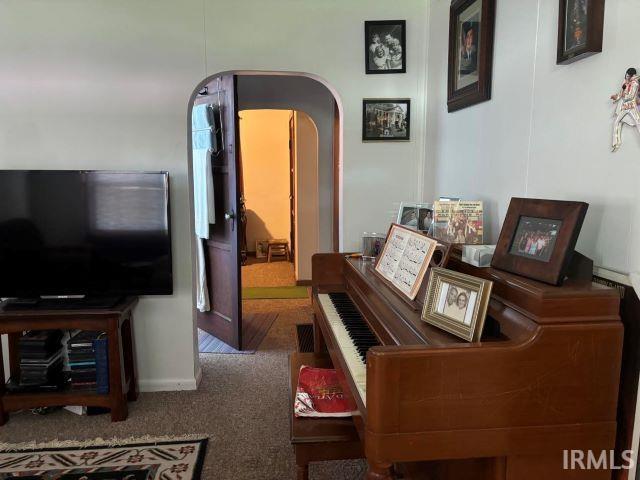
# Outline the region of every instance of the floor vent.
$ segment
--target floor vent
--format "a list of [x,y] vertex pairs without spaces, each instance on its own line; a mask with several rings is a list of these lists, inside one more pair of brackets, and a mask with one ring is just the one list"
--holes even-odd
[[313,324],[297,324],[296,327],[297,340],[298,352],[303,353],[308,353],[313,352],[314,348],[314,341]]

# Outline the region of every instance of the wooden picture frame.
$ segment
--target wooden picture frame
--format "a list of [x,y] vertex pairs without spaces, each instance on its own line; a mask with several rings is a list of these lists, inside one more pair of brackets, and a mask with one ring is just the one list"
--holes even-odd
[[452,112],[489,100],[491,96],[494,32],[495,16],[495,0],[453,0],[450,9],[449,42],[448,85],[448,111]]
[[363,142],[370,141],[410,141],[410,122],[411,100],[407,98],[400,98],[398,99],[363,99],[362,136]]
[[495,268],[507,271],[529,278],[553,285],[561,285],[567,272],[588,207],[587,203],[582,202],[516,198],[512,197],[491,264]]
[[481,337],[492,289],[493,282],[454,271],[436,267],[432,268],[421,318],[426,322],[470,342],[479,341]]
[[557,64],[566,65],[598,53],[602,52],[603,38],[604,16],[605,0],[559,0],[557,59]]
[[256,258],[267,258],[268,242],[270,241],[266,240],[256,240]]
[[[386,239],[384,247],[375,263],[374,272],[388,284],[404,298],[413,301],[416,297],[424,279],[425,274],[430,265],[431,259],[437,247],[437,241],[413,229],[397,224],[391,224]],[[420,245],[412,244],[417,241]],[[405,280],[405,276],[410,277]]]
[[[365,68],[366,74],[389,74],[406,73],[406,20],[378,20],[376,21],[365,21],[364,27],[365,29]],[[374,40],[377,36],[378,41]]]

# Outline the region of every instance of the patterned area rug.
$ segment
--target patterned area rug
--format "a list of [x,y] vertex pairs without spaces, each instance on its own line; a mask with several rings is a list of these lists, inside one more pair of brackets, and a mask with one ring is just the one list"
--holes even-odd
[[[111,442],[96,441],[70,447],[32,448],[12,448],[6,444],[0,454],[0,479],[41,480],[200,480],[202,467],[208,439],[199,440],[182,440],[140,443],[127,442],[118,446],[117,441]],[[91,443],[101,443],[92,446]]]

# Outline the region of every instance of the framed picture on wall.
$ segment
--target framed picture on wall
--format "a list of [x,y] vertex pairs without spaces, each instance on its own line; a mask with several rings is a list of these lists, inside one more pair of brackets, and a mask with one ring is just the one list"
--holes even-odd
[[495,0],[453,0],[450,9],[448,77],[448,111],[452,112],[491,99],[491,86],[495,9]]
[[604,15],[604,8],[605,0],[559,0],[558,40],[557,51],[557,64],[568,64],[602,51]]
[[408,141],[410,138],[410,99],[363,99],[363,114],[362,137],[363,141]]
[[406,73],[406,20],[384,20],[382,21],[365,21],[365,52],[366,74],[374,74]]
[[568,270],[579,234],[589,205],[583,202],[516,198],[512,197],[491,263],[493,267],[553,285],[561,285]]

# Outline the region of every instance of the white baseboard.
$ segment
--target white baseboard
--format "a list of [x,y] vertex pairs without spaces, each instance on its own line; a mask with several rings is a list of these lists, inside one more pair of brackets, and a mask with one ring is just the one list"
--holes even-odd
[[188,379],[166,379],[150,380],[140,379],[138,382],[140,392],[154,392],[173,391],[196,390],[199,382],[199,381],[194,375],[194,378]]

